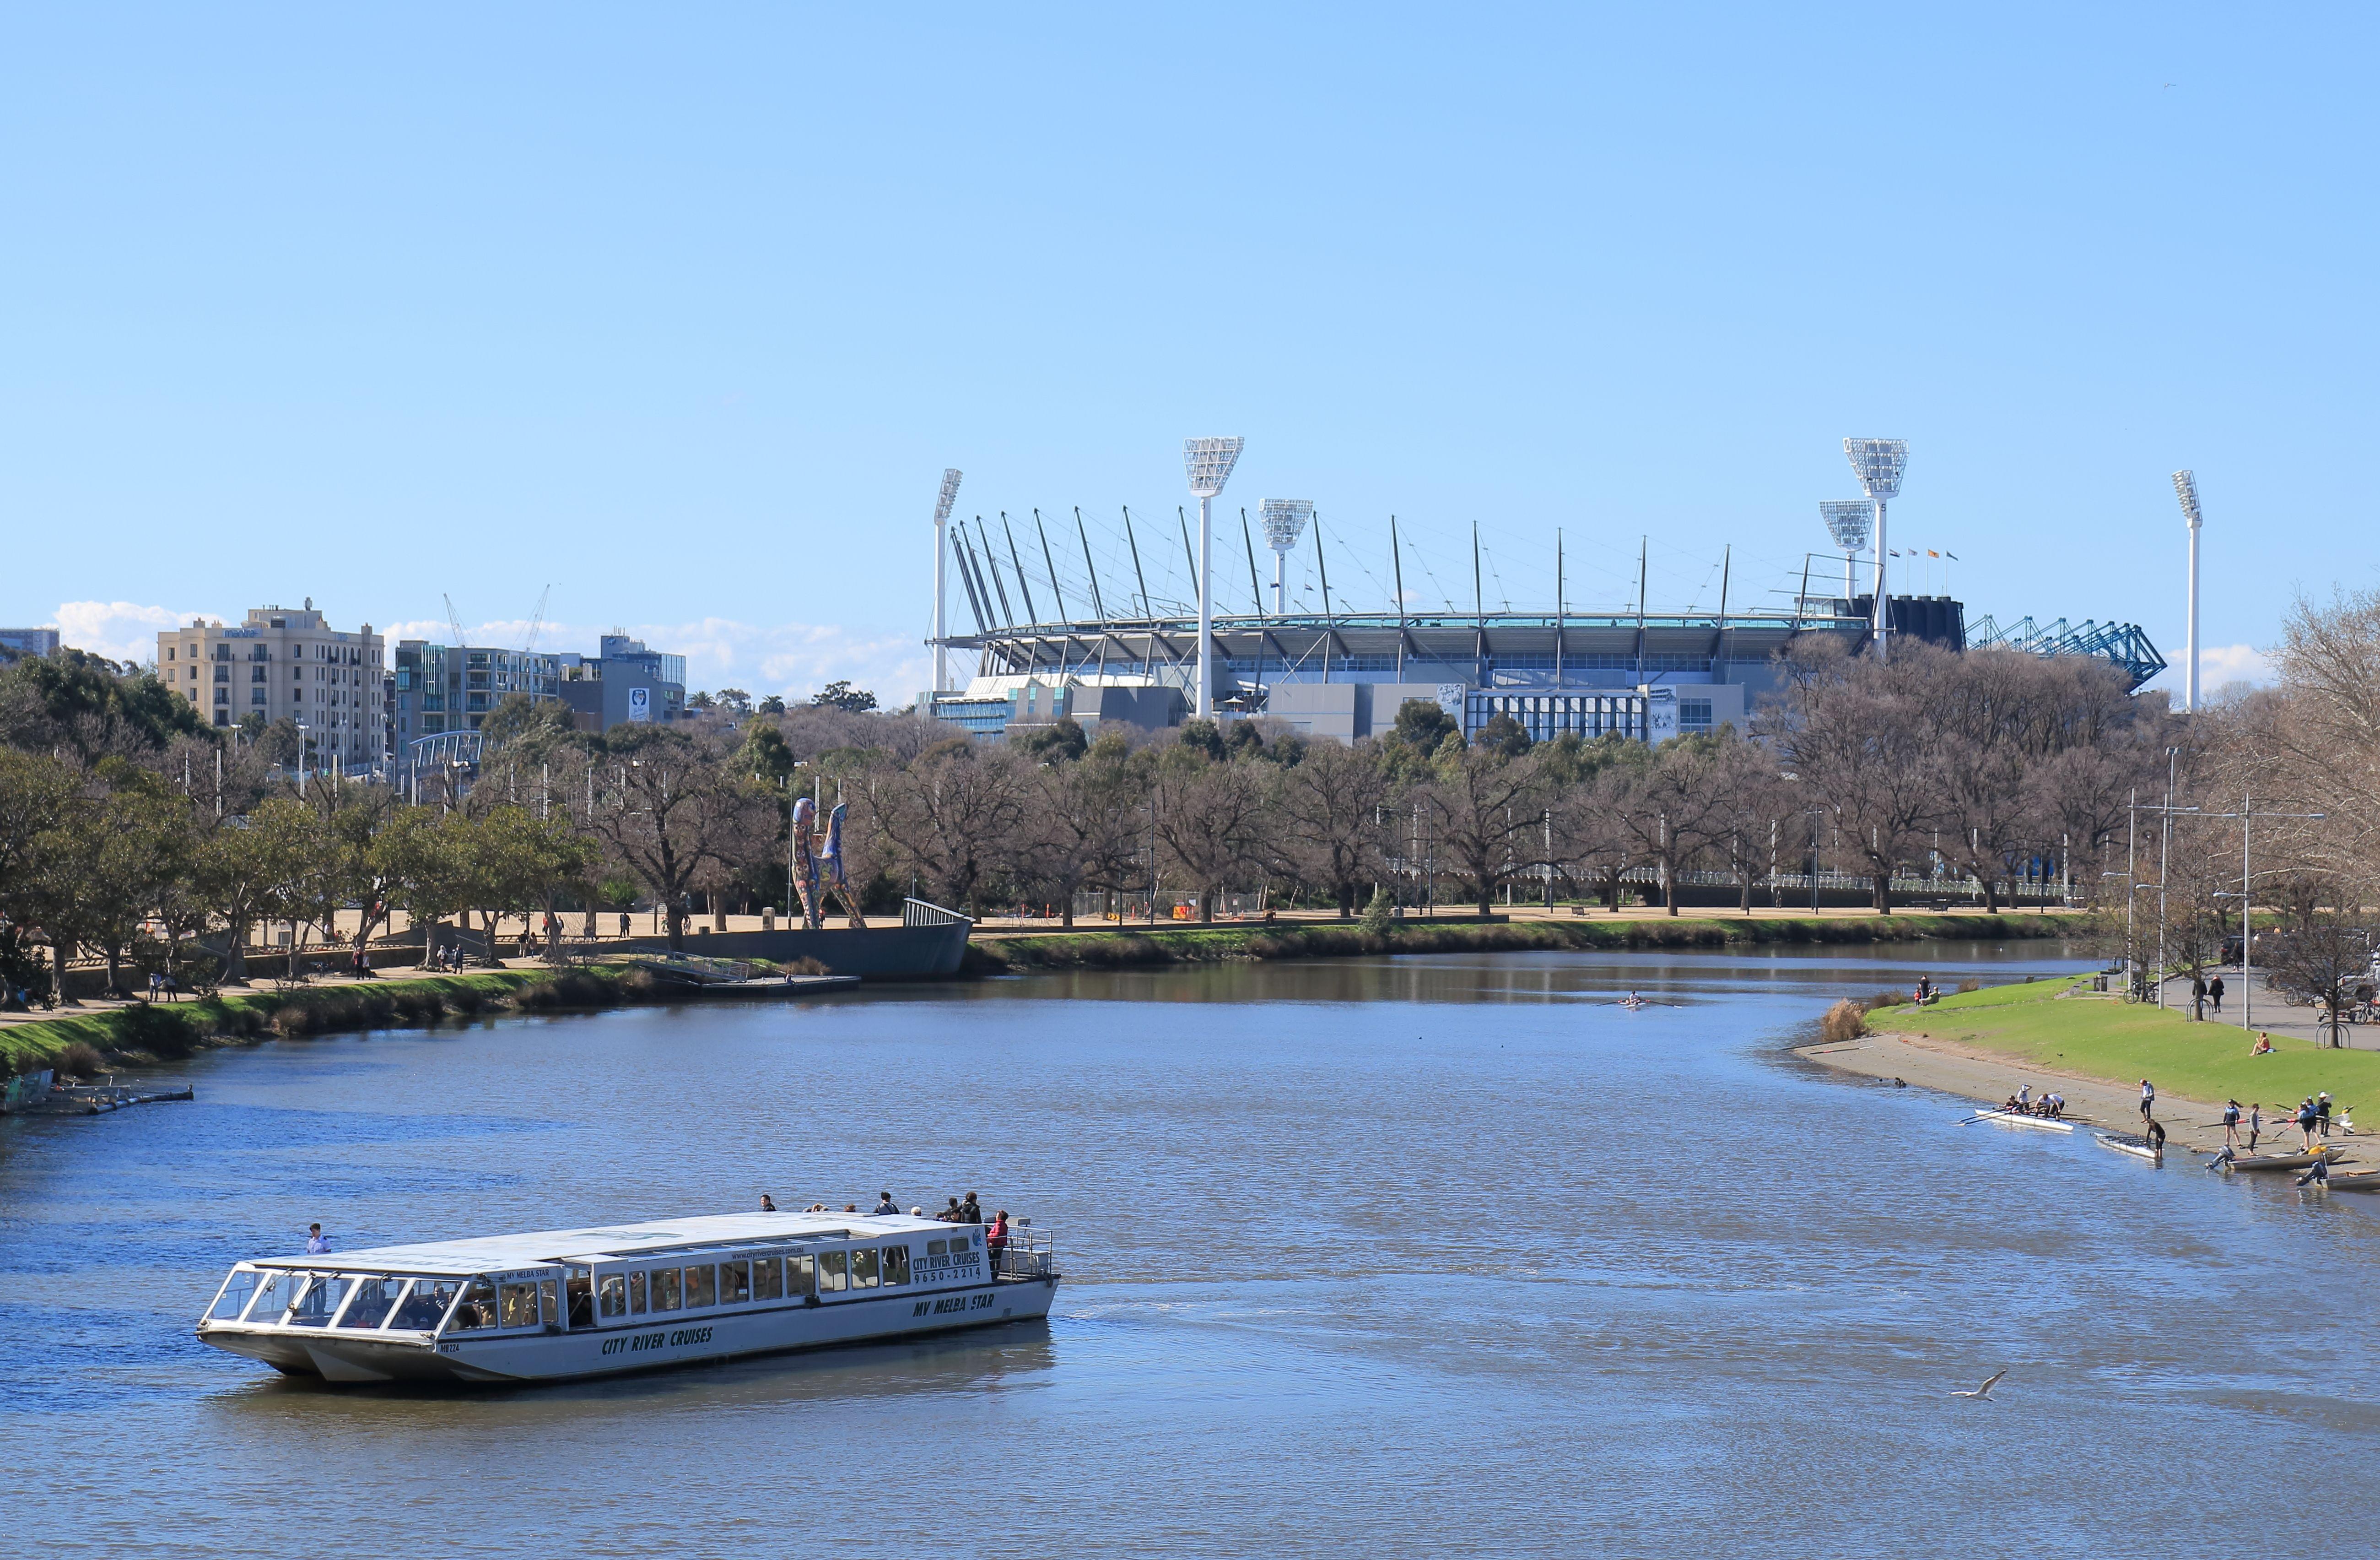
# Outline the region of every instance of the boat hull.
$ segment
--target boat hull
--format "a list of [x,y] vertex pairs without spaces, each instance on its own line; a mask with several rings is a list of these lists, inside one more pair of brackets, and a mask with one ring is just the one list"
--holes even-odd
[[2334,1162],[2346,1152],[2338,1147],[2328,1147],[2311,1153],[2299,1153],[2280,1155],[2253,1155],[2235,1158],[2228,1163],[2228,1169],[2245,1172],[2301,1170],[2310,1167],[2319,1160]]
[[2155,1162],[2162,1162],[2162,1151],[2107,1133],[2095,1134],[2096,1141],[2103,1147],[2123,1153]]
[[909,1289],[862,1298],[747,1310],[685,1312],[599,1328],[473,1336],[382,1334],[212,1325],[200,1329],[200,1341],[272,1366],[286,1374],[313,1376],[339,1384],[425,1381],[492,1384],[581,1380],[756,1356],[905,1338],[1045,1318],[1054,1300],[1058,1274],[924,1292]]
[[2070,1134],[2074,1130],[2072,1124],[2052,1118],[2015,1115],[2000,1111],[1981,1112],[1978,1118],[1998,1126]]

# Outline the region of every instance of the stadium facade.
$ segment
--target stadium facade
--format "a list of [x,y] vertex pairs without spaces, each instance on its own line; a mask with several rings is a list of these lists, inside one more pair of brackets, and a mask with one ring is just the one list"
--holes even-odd
[[[1779,653],[1798,641],[1830,639],[1855,652],[1869,645],[1874,628],[1874,597],[1800,598],[1791,611],[1587,613],[1264,613],[1215,616],[1215,705],[1223,719],[1267,716],[1300,730],[1350,741],[1386,731],[1409,699],[1438,703],[1471,736],[1500,713],[1511,716],[1540,741],[1570,731],[1591,737],[1612,732],[1651,742],[1743,721],[1760,696],[1777,687]],[[1092,733],[1108,722],[1154,729],[1179,724],[1196,705],[1199,634],[1194,615],[1004,626],[938,640],[962,666],[971,652],[976,670],[963,690],[920,695],[936,716],[989,741],[1044,728],[1070,717]],[[2005,631],[1987,617],[1969,626],[1962,603],[1947,596],[1890,596],[1888,632],[1958,650],[1996,643],[2043,654],[2099,656],[2122,668],[2136,688],[2166,665],[2146,635],[2135,625],[2036,626],[2030,617]]]

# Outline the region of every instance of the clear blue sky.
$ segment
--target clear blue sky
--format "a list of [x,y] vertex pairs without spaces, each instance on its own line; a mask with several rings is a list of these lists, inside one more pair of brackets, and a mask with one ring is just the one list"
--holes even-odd
[[2292,591],[2372,582],[2374,12],[2342,7],[16,7],[0,40],[7,329],[0,351],[0,618],[138,634],[142,608],[222,615],[311,594],[341,622],[429,623],[450,590],[468,625],[524,619],[549,581],[563,649],[622,622],[691,640],[698,681],[799,691],[849,674],[899,697],[920,685],[931,497],[945,464],[966,469],[962,512],[1172,516],[1185,434],[1239,433],[1249,449],[1225,505],[1310,496],[1342,544],[1383,574],[1390,512],[1463,583],[1475,520],[1512,600],[1549,595],[1552,529],[1566,530],[1576,601],[1618,600],[1649,532],[1655,601],[1714,600],[1713,566],[1734,544],[1738,601],[1781,585],[1822,536],[1816,501],[1852,494],[1842,435],[1901,435],[1912,449],[1895,538],[1960,554],[1952,585],[1975,612],[2136,619],[2179,658],[2183,535],[2167,474],[2195,467],[2206,498],[2208,644],[2267,644]]

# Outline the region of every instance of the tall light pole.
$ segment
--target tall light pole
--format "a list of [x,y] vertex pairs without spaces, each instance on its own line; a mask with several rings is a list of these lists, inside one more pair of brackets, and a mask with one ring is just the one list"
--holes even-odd
[[1907,457],[1907,445],[1904,440],[1874,438],[1846,438],[1843,442],[1845,453],[1868,498],[1874,506],[1876,563],[1873,632],[1879,661],[1888,661],[1888,629],[1887,503],[1898,494]]
[[1260,506],[1261,521],[1270,548],[1276,553],[1275,615],[1285,615],[1285,563],[1287,555],[1295,548],[1313,513],[1313,503],[1305,500],[1265,499]]
[[1867,500],[1851,501],[1821,501],[1819,506],[1822,518],[1833,539],[1844,553],[1846,601],[1855,596],[1854,567],[1856,555],[1866,548],[1875,520],[1875,506]]
[[946,527],[962,478],[959,469],[944,469],[934,516],[935,535],[933,636],[935,657],[933,690],[938,693],[949,690],[945,640],[946,587],[945,567],[947,552]]
[[1205,437],[1184,441],[1185,469],[1191,493],[1199,500],[1200,511],[1196,587],[1199,625],[1199,664],[1196,705],[1197,719],[1213,718],[1214,654],[1211,583],[1211,500],[1222,491],[1245,445],[1241,437]]
[[2187,632],[2184,711],[2196,713],[2200,704],[2200,545],[2202,519],[2199,497],[2192,470],[2185,469],[2173,473],[2172,481],[2189,530]]

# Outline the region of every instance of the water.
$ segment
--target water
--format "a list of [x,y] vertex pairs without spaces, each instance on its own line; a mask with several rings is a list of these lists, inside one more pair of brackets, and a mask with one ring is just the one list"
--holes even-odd
[[[7,1526],[34,1553],[128,1555],[308,1551],[752,1555],[990,1551],[1136,1554],[2218,1554],[2295,1531],[2369,1554],[2380,1366],[2366,1322],[2380,1246],[2362,1207],[2119,1158],[2079,1141],[1959,1129],[1944,1098],[1821,1076],[1780,1049],[1830,999],[1913,979],[2081,967],[2018,945],[1914,953],[1512,955],[1071,975],[837,996],[807,1006],[641,1011],[275,1044],[191,1063],[200,1101],[81,1122],[0,1123],[0,1455],[15,1472]],[[866,1201],[887,1187],[906,1205],[967,1190],[1055,1227],[1068,1277],[1047,1325],[558,1388],[463,1394],[310,1387],[194,1344],[189,1324],[230,1260],[295,1246],[319,1218],[343,1246],[780,1202]],[[1945,1396],[2008,1365],[1997,1402]],[[1680,1005],[1628,1013],[1611,1000],[1630,987]]]

